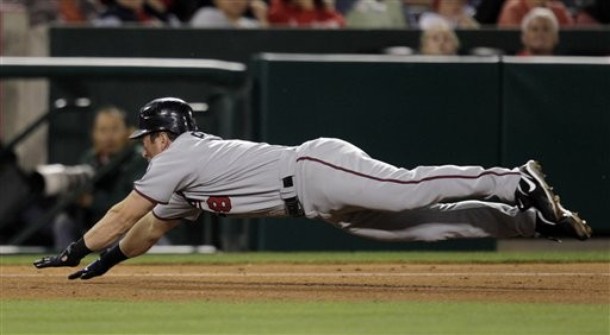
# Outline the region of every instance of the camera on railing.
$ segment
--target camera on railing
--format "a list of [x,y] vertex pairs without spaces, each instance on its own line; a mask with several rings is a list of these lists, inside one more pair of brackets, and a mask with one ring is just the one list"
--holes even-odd
[[38,166],[31,176],[30,182],[34,190],[38,193],[48,197],[65,195],[73,191],[82,187],[94,177],[95,173],[94,169],[89,165],[82,165],[68,166],[60,164],[52,164],[48,165],[42,165]]

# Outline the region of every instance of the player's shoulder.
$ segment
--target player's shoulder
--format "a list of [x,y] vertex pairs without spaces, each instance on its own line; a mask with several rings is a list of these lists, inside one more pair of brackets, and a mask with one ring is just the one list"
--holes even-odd
[[188,150],[189,148],[200,147],[204,146],[211,141],[216,140],[220,140],[219,137],[198,131],[190,131],[181,134],[175,139],[172,142],[170,146],[171,151],[179,151]]
[[214,147],[213,143],[220,141],[224,141],[220,137],[213,135],[197,131],[192,132],[186,132],[180,135],[175,139],[167,150],[158,155],[164,159],[177,159],[181,157],[187,158],[192,156],[195,152],[200,153],[204,153]]
[[197,141],[204,140],[208,141],[213,140],[222,140],[222,138],[218,136],[202,132],[203,131],[188,131],[178,136],[175,141],[177,142],[180,141]]
[[174,142],[170,148],[175,153],[194,150],[200,153],[204,153],[207,151],[216,152],[220,151],[227,152],[241,151],[256,147],[261,147],[270,146],[269,144],[262,142],[257,142],[241,139],[224,139],[218,136],[198,131],[182,133]]

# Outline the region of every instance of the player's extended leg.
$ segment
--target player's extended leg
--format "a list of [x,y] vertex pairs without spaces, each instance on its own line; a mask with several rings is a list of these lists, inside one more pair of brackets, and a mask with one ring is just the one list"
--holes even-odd
[[334,139],[322,139],[311,142],[301,150],[297,159],[298,164],[300,197],[307,216],[331,220],[339,214],[360,209],[399,212],[432,206],[436,204],[469,200],[495,199],[509,205],[519,203],[519,208],[522,212],[534,207],[538,211],[545,226],[538,231],[548,238],[574,237],[585,241],[591,236],[591,229],[577,214],[566,209],[560,204],[559,199],[545,181],[538,162],[530,161],[519,168],[510,169],[498,167],[487,169],[477,166],[456,166],[452,165],[420,167],[410,170],[399,168],[381,161],[370,158],[365,152],[349,143]]
[[301,153],[296,161],[302,187],[298,187],[306,194],[299,198],[303,201],[306,210],[311,209],[323,217],[336,211],[351,207],[394,212],[430,206],[435,203],[465,200],[482,200],[494,197],[505,203],[515,204],[515,192],[522,175],[518,168],[513,169],[499,168],[484,169],[478,166],[457,166],[451,165],[418,167],[411,170],[400,168],[372,158],[355,146],[339,140],[329,139],[316,144],[315,148]]
[[394,213],[364,210],[334,217],[338,220],[330,223],[349,233],[363,237],[386,241],[435,241],[453,239],[490,237],[497,238],[507,238],[520,236],[531,237],[535,235],[539,213],[533,209],[522,211],[515,207],[506,204],[475,201],[465,201],[456,203],[442,204],[436,204],[428,207]]

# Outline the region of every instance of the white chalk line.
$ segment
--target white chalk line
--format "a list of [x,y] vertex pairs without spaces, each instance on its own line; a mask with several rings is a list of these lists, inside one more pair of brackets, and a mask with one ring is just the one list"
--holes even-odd
[[[565,272],[438,272],[420,272],[398,273],[358,272],[248,272],[219,272],[209,273],[187,272],[182,273],[166,272],[150,273],[140,272],[142,273],[109,273],[104,276],[109,277],[135,277],[139,276],[163,278],[216,278],[220,277],[231,278],[242,278],[253,277],[260,278],[303,277],[328,278],[391,277],[499,277],[602,277],[610,277],[610,273],[590,272],[583,273]],[[66,274],[30,273],[0,273],[0,278],[20,278],[43,277],[65,277]]]

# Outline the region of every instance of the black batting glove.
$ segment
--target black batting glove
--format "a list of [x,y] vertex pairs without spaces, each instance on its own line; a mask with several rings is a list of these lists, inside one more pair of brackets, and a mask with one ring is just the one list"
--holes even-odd
[[91,263],[83,269],[73,273],[67,277],[71,280],[80,279],[85,280],[90,279],[94,277],[100,276],[107,272],[110,269],[102,262],[101,258]]
[[79,241],[73,242],[56,256],[44,257],[33,262],[33,264],[36,268],[57,267],[64,267],[68,266],[73,267],[78,266],[82,258],[92,252],[86,246],[82,237]]
[[101,254],[99,259],[93,262],[87,266],[83,269],[73,273],[67,278],[71,280],[78,279],[87,280],[104,274],[111,268],[115,265],[128,258],[120,249],[119,244],[107,251]]

